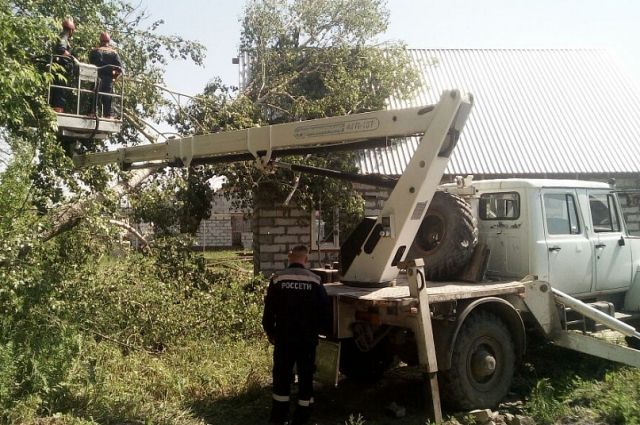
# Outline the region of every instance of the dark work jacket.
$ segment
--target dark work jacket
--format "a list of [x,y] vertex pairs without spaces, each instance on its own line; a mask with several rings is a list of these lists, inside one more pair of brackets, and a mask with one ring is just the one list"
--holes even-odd
[[272,278],[268,288],[262,322],[263,328],[268,336],[275,339],[275,344],[298,341],[317,344],[318,334],[326,331],[330,324],[329,300],[325,289],[319,277],[299,264],[294,263],[285,269],[276,273]]
[[62,56],[66,53],[71,54],[71,45],[68,33],[63,32],[59,35],[57,43],[54,49],[54,54]]
[[89,57],[89,62],[99,68],[98,74],[101,79],[112,79],[114,70],[121,74],[122,64],[120,58],[116,50],[109,46],[101,46],[91,50]]
[[[54,57],[54,62],[64,67],[67,72],[71,71],[73,67],[73,60],[71,57],[72,53],[71,48],[71,44],[68,33],[62,32],[59,36],[55,46],[53,50],[53,54],[57,56]],[[66,52],[69,56],[64,56]]]

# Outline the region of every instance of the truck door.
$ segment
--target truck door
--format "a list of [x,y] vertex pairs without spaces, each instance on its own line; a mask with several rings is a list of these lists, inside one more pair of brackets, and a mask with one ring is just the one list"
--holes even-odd
[[480,240],[487,244],[491,252],[488,265],[487,275],[494,278],[508,279],[521,278],[529,273],[528,248],[525,242],[528,238],[528,228],[522,224],[527,222],[527,213],[526,208],[521,208],[521,197],[518,191],[510,192],[491,192],[482,194],[479,201],[479,224]]
[[595,281],[596,291],[604,291],[628,288],[632,277],[632,266],[631,245],[625,241],[626,235],[615,195],[609,192],[592,190],[588,191],[590,212],[594,237],[592,238],[595,261],[596,277]]
[[577,193],[571,189],[546,189],[542,192],[544,220],[549,269],[549,281],[553,287],[569,294],[585,294],[592,291],[593,275],[592,244],[584,224],[578,201]]

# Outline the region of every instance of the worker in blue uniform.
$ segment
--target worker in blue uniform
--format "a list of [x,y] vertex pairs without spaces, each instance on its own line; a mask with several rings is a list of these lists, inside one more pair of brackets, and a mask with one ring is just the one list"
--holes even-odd
[[316,349],[319,334],[327,329],[330,317],[328,296],[319,276],[305,268],[309,252],[307,247],[301,245],[293,248],[288,255],[288,267],[274,274],[268,287],[262,323],[270,342],[274,344],[273,365],[273,401],[270,424],[289,424],[290,393],[294,364],[298,374],[298,401],[291,424],[298,425],[306,423],[310,418],[313,401],[313,377],[315,370]]
[[[71,47],[71,39],[76,28],[73,18],[67,16],[62,23],[62,31],[59,35],[53,51],[54,56],[52,62],[64,68],[61,75],[59,69],[54,78],[54,85],[59,86],[68,86],[68,81],[73,75],[74,64]],[[63,113],[66,102],[65,89],[60,87],[52,87],[51,92],[50,103],[56,113]]]
[[111,41],[110,35],[107,31],[100,33],[100,45],[91,51],[89,57],[89,62],[98,68],[98,91],[105,94],[100,95],[99,101],[102,107],[102,116],[107,119],[111,119],[112,107],[112,100],[113,82],[122,72],[122,64],[118,52],[110,45]]

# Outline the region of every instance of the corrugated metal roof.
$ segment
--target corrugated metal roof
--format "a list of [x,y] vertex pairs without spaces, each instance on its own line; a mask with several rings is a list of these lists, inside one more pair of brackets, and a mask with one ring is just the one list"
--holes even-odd
[[[414,66],[420,70],[423,87],[412,100],[389,99],[389,108],[394,109],[436,103],[444,89],[456,88],[474,94],[474,107],[458,144],[451,157],[446,173],[452,175],[480,174],[489,175],[628,173],[640,173],[640,88],[610,51],[591,49],[428,49],[410,51]],[[367,150],[360,154],[360,168],[363,173],[401,174],[416,148],[417,139],[410,139],[385,148]]]

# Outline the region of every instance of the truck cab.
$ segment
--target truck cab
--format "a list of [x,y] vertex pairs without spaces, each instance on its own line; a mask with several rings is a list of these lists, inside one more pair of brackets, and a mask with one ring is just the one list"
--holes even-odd
[[640,280],[637,270],[640,265],[640,238],[629,234],[616,193],[608,184],[588,181],[569,180],[517,179],[475,181],[473,185],[477,191],[476,203],[480,243],[486,243],[490,250],[487,274],[490,278],[505,279],[518,279],[528,275],[533,275],[542,280],[550,282],[553,287],[579,298],[614,298],[629,291],[634,285],[634,280]]

